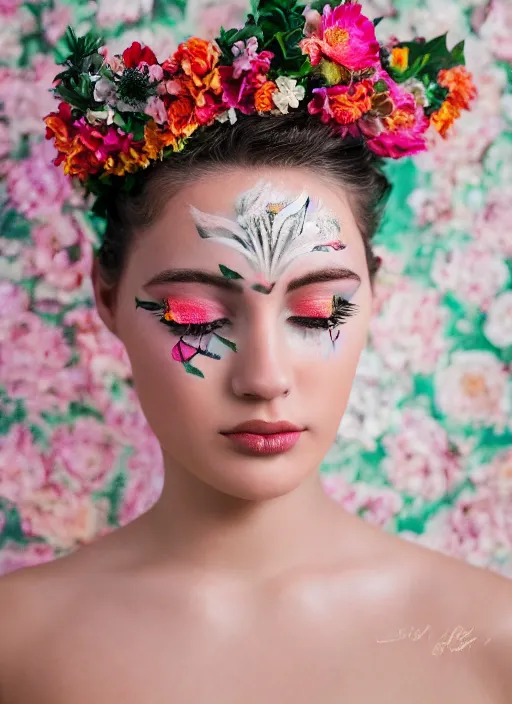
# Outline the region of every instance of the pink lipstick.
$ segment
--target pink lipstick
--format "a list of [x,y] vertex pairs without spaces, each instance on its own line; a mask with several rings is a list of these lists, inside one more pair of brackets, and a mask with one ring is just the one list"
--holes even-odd
[[256,455],[267,455],[283,453],[291,449],[298,441],[304,429],[285,421],[270,423],[255,420],[238,425],[230,431],[220,433],[230,439],[237,448],[243,452]]

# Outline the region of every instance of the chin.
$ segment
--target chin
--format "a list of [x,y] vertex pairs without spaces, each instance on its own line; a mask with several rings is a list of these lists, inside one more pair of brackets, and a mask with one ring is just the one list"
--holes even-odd
[[222,463],[222,471],[209,472],[198,478],[224,494],[250,501],[261,501],[278,498],[297,489],[314,470],[306,468],[303,460],[299,463],[296,458],[287,457],[283,455],[270,458],[242,458],[234,461]]

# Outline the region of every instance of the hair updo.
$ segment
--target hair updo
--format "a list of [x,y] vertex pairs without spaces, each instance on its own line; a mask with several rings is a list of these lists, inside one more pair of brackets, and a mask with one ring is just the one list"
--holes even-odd
[[122,275],[128,252],[135,233],[149,226],[162,212],[169,199],[188,183],[205,174],[221,176],[222,171],[235,167],[260,167],[305,168],[347,191],[356,222],[363,239],[367,263],[372,285],[381,261],[373,252],[371,241],[378,227],[391,186],[381,168],[381,161],[360,141],[347,141],[332,133],[331,128],[319,121],[317,117],[300,112],[286,114],[265,119],[258,115],[238,115],[234,125],[216,124],[202,130],[193,136],[183,151],[175,153],[163,161],[155,163],[143,172],[140,185],[135,193],[120,193],[107,204],[107,224],[102,244],[97,254],[101,275],[107,283],[115,285]]

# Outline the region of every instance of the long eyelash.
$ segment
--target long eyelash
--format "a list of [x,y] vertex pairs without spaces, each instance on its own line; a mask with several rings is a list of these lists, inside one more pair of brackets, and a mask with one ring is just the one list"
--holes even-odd
[[317,329],[324,329],[326,330],[334,328],[344,323],[350,317],[356,314],[359,308],[357,305],[350,302],[340,296],[333,296],[333,311],[328,318],[320,318],[300,316],[293,316],[288,319],[293,324],[308,328]]
[[226,318],[206,323],[196,324],[181,324],[173,321],[169,321],[162,317],[160,321],[167,326],[172,329],[172,331],[178,335],[183,336],[199,337],[210,333],[224,326],[230,321]]
[[200,337],[208,334],[226,325],[229,321],[226,317],[218,320],[205,323],[178,323],[175,321],[168,320],[164,317],[166,310],[166,301],[160,301],[159,303],[142,301],[136,298],[136,305],[150,312],[159,318],[159,322],[172,329],[173,333],[182,336]]

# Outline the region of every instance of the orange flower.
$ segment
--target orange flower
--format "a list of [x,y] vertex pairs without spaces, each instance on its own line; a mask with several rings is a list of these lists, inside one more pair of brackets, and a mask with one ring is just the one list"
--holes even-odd
[[147,155],[141,152],[137,151],[134,147],[130,147],[127,153],[122,152],[114,157],[109,157],[103,166],[106,173],[118,176],[122,176],[128,173],[134,173],[139,170],[145,168],[150,164],[150,160]]
[[172,74],[174,74],[181,70],[187,76],[191,78],[196,86],[199,87],[203,84],[203,79],[214,69],[218,62],[220,54],[213,43],[207,41],[196,37],[192,37],[186,41],[181,43],[173,56],[162,64],[162,68]]
[[473,82],[471,73],[463,66],[456,66],[450,69],[440,71],[438,75],[438,83],[449,90],[448,100],[460,109],[469,109],[470,103],[476,96],[477,92]]
[[173,133],[168,130],[161,130],[154,120],[150,120],[145,126],[144,132],[145,150],[146,153],[151,160],[156,160],[160,158],[163,150],[171,145],[175,151],[177,151],[176,147],[177,143],[176,138]]
[[185,138],[190,136],[198,128],[200,123],[197,120],[195,114],[195,104],[191,96],[181,95],[174,100],[170,105],[168,109],[168,117],[170,130],[175,137],[180,138]]
[[72,142],[67,145],[66,157],[64,161],[64,174],[72,176],[76,176],[82,181],[86,181],[89,175],[98,173],[101,169],[101,164],[94,154],[84,146],[78,134],[74,138]]
[[438,111],[434,112],[430,117],[430,121],[441,135],[441,136],[445,137],[448,131],[453,124],[460,116],[460,109],[448,99],[443,102],[443,103]]
[[347,90],[345,86],[336,86],[328,90],[330,107],[332,111],[334,118],[339,124],[346,125],[355,122],[372,109],[372,103],[373,87],[371,82],[367,80],[363,80]]
[[395,69],[401,73],[405,71],[408,67],[409,61],[409,47],[396,47],[392,49],[390,63],[391,67]]
[[273,81],[267,80],[257,89],[254,95],[255,107],[257,112],[267,112],[271,110],[275,107],[272,99],[272,95],[277,89],[276,85]]

